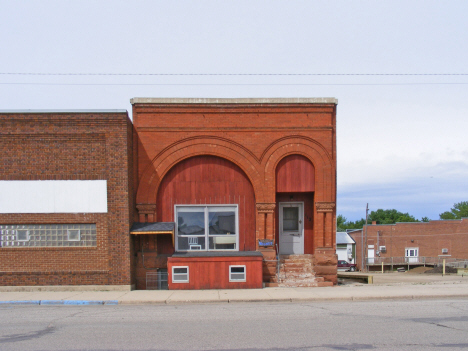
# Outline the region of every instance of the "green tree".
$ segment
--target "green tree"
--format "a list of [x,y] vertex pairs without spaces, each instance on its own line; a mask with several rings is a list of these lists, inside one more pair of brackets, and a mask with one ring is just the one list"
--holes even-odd
[[337,231],[340,232],[345,231],[346,229],[346,225],[347,219],[341,214],[337,216]]
[[361,229],[365,223],[365,219],[358,220],[353,222],[354,221],[349,221],[342,215],[338,215],[337,218],[337,231],[345,231],[348,229]]
[[421,222],[428,222],[431,220],[427,217],[422,217]]
[[447,211],[440,214],[440,219],[460,219],[464,217],[468,217],[468,201],[462,201],[464,202],[455,203],[451,209],[450,211]]
[[[368,217],[368,224],[370,224],[374,221],[378,224],[394,224],[398,222],[420,222],[416,218],[408,213],[403,213],[394,209],[389,209],[385,210],[381,209],[376,210],[378,211],[371,211]],[[342,215],[337,215],[337,231],[345,231],[348,229],[362,229],[366,222],[364,218],[354,221],[349,221]],[[429,218],[424,216],[422,219],[423,222],[428,222]]]
[[403,213],[394,209],[389,209],[385,210],[381,209],[376,210],[378,211],[372,211],[368,217],[368,222],[371,223],[374,221],[378,224],[393,224],[399,222],[419,222],[416,218],[408,213]]

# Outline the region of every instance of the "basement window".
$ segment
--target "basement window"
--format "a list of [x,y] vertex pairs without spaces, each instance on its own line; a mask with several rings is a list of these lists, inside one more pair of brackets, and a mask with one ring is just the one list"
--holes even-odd
[[188,283],[189,281],[189,267],[187,266],[173,266],[172,269],[172,283]]
[[246,266],[244,265],[230,265],[229,268],[229,281],[232,282],[246,282]]

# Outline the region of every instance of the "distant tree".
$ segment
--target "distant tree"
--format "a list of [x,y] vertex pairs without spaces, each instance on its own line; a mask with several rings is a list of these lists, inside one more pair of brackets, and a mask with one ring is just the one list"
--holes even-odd
[[427,217],[422,217],[421,222],[428,222],[431,220]]
[[464,217],[468,217],[468,201],[462,201],[464,202],[455,203],[451,209],[450,211],[447,211],[440,214],[440,219],[460,219]]
[[393,224],[399,222],[418,222],[418,220],[413,216],[407,213],[403,213],[394,209],[389,209],[385,210],[381,209],[376,210],[378,211],[372,211],[368,217],[368,222],[371,223],[374,221],[378,224]]
[[341,214],[337,216],[337,231],[340,232],[345,231],[346,229],[346,225],[347,219]]
[[[378,209],[377,211],[373,211],[369,214],[368,219],[368,224],[370,224],[374,221],[378,224],[394,224],[398,222],[420,222],[415,217],[407,213],[403,213],[394,209],[382,210],[384,209]],[[364,218],[354,221],[349,221],[342,215],[337,215],[337,231],[345,231],[348,229],[362,229],[366,222]],[[423,217],[422,221],[428,222],[430,218]]]
[[345,231],[348,229],[361,229],[365,223],[365,219],[358,220],[353,222],[354,221],[349,221],[342,215],[338,215],[337,218],[337,231]]

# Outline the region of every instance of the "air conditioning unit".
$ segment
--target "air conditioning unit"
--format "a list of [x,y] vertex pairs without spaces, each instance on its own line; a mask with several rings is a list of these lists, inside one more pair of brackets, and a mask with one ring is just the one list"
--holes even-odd
[[442,248],[442,254],[448,254],[448,248]]
[[386,246],[379,246],[379,251],[382,253],[386,253]]

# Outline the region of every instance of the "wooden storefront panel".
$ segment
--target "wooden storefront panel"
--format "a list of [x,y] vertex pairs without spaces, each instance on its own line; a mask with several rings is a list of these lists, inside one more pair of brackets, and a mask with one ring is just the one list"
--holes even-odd
[[[262,276],[262,264],[263,260],[262,256],[248,257],[237,257],[198,257],[182,258],[174,257],[168,258],[168,280],[169,290],[218,289],[254,289],[263,287]],[[246,282],[229,282],[229,265],[246,265]],[[178,266],[189,267],[189,283],[172,283],[172,266]]]

